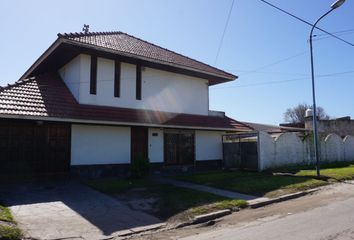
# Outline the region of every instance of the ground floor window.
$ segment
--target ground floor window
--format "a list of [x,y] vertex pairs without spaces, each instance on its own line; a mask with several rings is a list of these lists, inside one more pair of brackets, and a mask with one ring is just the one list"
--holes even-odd
[[193,131],[179,130],[164,130],[164,157],[166,165],[189,165],[194,163],[195,157],[195,135]]

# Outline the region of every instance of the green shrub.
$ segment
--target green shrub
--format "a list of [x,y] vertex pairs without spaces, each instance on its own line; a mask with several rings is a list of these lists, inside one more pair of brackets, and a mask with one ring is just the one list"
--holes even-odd
[[138,156],[134,159],[133,160],[130,166],[130,174],[132,178],[143,178],[149,175],[150,166],[149,159],[146,158],[140,155],[141,156]]

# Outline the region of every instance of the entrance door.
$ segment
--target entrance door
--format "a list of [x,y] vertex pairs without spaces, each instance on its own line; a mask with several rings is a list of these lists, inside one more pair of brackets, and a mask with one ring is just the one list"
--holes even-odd
[[148,129],[145,127],[131,127],[131,161],[133,161],[137,159],[144,159],[144,160],[148,158]]
[[195,148],[194,143],[194,133],[189,131],[168,131],[164,133],[164,156],[166,165],[190,165],[194,163],[194,152]]

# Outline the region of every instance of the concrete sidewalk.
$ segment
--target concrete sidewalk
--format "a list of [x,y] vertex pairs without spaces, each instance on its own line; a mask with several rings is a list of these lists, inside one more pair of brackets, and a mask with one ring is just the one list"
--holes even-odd
[[206,192],[225,197],[232,199],[249,200],[256,200],[260,201],[264,200],[268,200],[268,198],[260,197],[253,196],[235,192],[224,190],[197,184],[192,183],[163,177],[156,177],[155,179],[161,183],[169,184],[174,185],[180,187],[188,188],[200,191]]
[[139,229],[144,226],[160,223],[162,222],[153,216],[142,212],[132,210],[122,203],[114,199],[96,191],[77,182],[70,181],[66,182],[49,183],[26,184],[5,186],[0,186],[0,193],[1,199],[10,209],[19,226],[23,231],[26,237],[37,239],[102,239],[128,232],[132,229]]

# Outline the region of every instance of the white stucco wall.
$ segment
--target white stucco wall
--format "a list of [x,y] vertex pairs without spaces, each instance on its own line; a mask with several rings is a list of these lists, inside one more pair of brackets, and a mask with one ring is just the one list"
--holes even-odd
[[279,136],[275,139],[276,144],[275,145],[275,164],[278,165],[285,165],[294,164],[302,162],[304,158],[303,153],[303,149],[302,142],[299,138],[295,133],[289,133],[284,133]]
[[[114,61],[102,58],[98,58],[97,63],[97,94],[92,96],[89,92],[90,86],[90,66],[91,57],[88,55],[81,54],[58,71],[71,91],[81,104],[87,104],[130,108],[165,111],[169,112],[186,113],[204,115],[208,115],[209,106],[208,97],[208,80],[154,69],[145,67],[142,67],[142,100],[136,100],[136,65],[125,63],[121,63],[121,94],[119,98],[114,97]],[[81,83],[78,88],[77,83]]]
[[352,136],[346,136],[344,139],[343,143],[344,145],[344,160],[347,161],[354,161],[354,137]]
[[71,165],[84,165],[107,164],[115,164],[130,163],[130,145],[131,141],[130,134],[130,128],[128,127],[95,126],[87,125],[72,125],[71,148]]
[[79,101],[80,83],[80,71],[81,57],[77,56],[58,71],[61,77],[64,81],[70,90],[77,101]]
[[[156,128],[149,128],[148,131],[148,153],[149,161],[153,163],[163,163],[164,161],[164,134],[162,129]],[[153,134],[157,134],[157,136],[153,136]]]
[[272,137],[268,134],[264,132],[259,132],[258,139],[259,146],[258,147],[259,157],[258,155],[259,162],[258,166],[260,170],[266,169],[272,166],[276,166],[275,158],[274,153],[275,155],[275,143]]
[[[273,141],[272,137],[266,133],[259,133],[259,164],[260,170],[293,164],[307,164],[314,163],[313,154],[313,140],[309,138],[303,141],[293,133],[285,133],[281,135]],[[322,162],[349,161],[354,161],[354,136],[347,136],[343,139],[335,134],[330,134],[323,138],[319,139],[320,152],[321,156],[320,158]]]
[[335,134],[329,134],[321,145],[322,149],[321,148],[322,157],[321,155],[322,159],[323,160],[327,162],[342,161],[344,157],[344,146],[342,138]]
[[201,160],[219,160],[223,158],[222,145],[222,136],[225,132],[211,131],[201,131],[197,130],[199,131],[195,131],[195,147],[196,161]]
[[208,105],[208,81],[203,79],[168,72],[149,68],[146,68],[142,73],[142,108],[145,109],[159,110],[163,111],[185,113],[205,115],[208,115],[209,106]]

